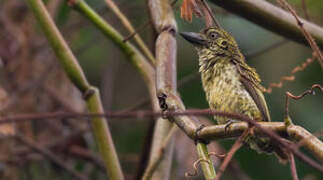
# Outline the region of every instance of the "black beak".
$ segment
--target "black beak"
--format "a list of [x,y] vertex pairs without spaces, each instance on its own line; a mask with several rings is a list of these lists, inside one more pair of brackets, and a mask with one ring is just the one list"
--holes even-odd
[[205,45],[207,44],[207,40],[202,36],[198,33],[190,32],[181,32],[180,35],[185,39],[191,43],[195,45]]

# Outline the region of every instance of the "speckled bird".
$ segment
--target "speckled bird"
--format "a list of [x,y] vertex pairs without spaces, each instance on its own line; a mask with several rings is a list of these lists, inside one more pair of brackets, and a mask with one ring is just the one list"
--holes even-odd
[[[235,39],[226,31],[219,27],[210,27],[203,30],[199,33],[189,32],[184,32],[180,34],[188,41],[194,45],[199,57],[199,70],[201,74],[202,83],[210,108],[216,110],[233,113],[237,113],[245,115],[257,121],[271,121],[270,115],[267,106],[262,90],[265,89],[260,85],[261,80],[255,70],[246,63],[245,58],[240,51]],[[277,151],[278,156],[284,156],[279,148],[277,148],[271,143],[269,138],[259,138],[251,135],[246,139],[246,143],[253,149],[257,150],[259,152],[264,152],[271,153]],[[225,117],[215,116],[214,118],[218,124],[228,124],[237,121]],[[280,158],[285,159],[285,157]]]

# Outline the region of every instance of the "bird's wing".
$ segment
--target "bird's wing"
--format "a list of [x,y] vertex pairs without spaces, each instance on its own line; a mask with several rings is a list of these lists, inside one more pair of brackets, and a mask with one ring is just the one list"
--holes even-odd
[[262,91],[266,89],[260,84],[261,80],[255,70],[246,64],[244,58],[242,54],[239,54],[239,58],[234,58],[232,62],[236,65],[238,71],[241,77],[240,80],[254,101],[261,113],[264,121],[271,121],[269,111]]
[[271,121],[267,105],[263,94],[259,89],[255,87],[251,81],[247,79],[243,76],[242,75],[240,80],[250,95],[253,99],[255,103],[260,111],[263,117],[263,121]]

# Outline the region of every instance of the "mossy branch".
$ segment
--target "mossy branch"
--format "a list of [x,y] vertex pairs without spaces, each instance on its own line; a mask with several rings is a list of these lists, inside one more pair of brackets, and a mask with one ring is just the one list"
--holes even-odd
[[[45,35],[53,49],[60,63],[63,67],[65,71],[70,79],[74,84],[82,93],[85,98],[88,108],[89,112],[94,113],[104,113],[102,106],[98,90],[90,85],[87,80],[82,70],[75,57],[68,46],[49,14],[45,6],[41,0],[27,0],[28,3],[37,20],[45,34]],[[105,163],[108,175],[110,179],[118,179],[122,180],[124,178],[122,172],[121,168],[115,149],[106,119],[103,117],[93,117],[92,121],[93,131],[101,154]]]
[[129,42],[123,42],[123,38],[121,34],[116,30],[98,14],[83,0],[67,0],[71,6],[77,10],[80,14],[84,16],[92,23],[110,40],[129,58],[126,59],[131,62],[142,75],[145,82],[150,93],[151,100],[153,101],[153,109],[158,109],[159,107],[158,102],[156,98],[155,78],[155,71],[153,67],[149,64],[147,59]]
[[202,171],[203,171],[204,176],[206,180],[214,180],[216,177],[216,175],[213,163],[212,164],[212,159],[210,158],[209,153],[207,147],[207,145],[203,143],[199,142],[198,142],[196,146],[197,146],[197,151],[199,158],[205,160],[200,162]]

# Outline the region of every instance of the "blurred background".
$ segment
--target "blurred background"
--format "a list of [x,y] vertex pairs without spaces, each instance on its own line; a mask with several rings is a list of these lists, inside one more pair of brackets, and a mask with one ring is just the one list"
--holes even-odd
[[[35,113],[61,111],[83,112],[86,108],[79,92],[66,77],[39,27],[23,0],[0,0],[0,115],[4,116],[22,113]],[[97,150],[87,120],[71,119],[49,120],[0,125],[0,179],[58,179],[72,179],[71,175],[49,159],[36,152],[25,143],[9,136],[18,133],[23,134],[26,138],[35,140],[37,144],[51,151],[76,171],[86,175],[91,179],[106,179],[99,155],[92,152]],[[128,109],[137,110],[150,109],[148,92],[140,75],[132,65],[127,61],[125,56],[88,21],[72,9],[62,0],[46,0],[47,6],[57,25],[79,61],[88,79],[92,85],[99,87],[105,110],[114,111]],[[235,37],[249,65],[256,68],[262,79],[265,87],[274,82],[278,82],[282,76],[288,76],[295,67],[304,63],[306,59],[311,57],[311,49],[279,36],[218,7],[210,3],[221,25]],[[127,179],[139,177],[148,155],[149,143],[154,121],[150,119],[109,119],[108,121],[120,160]],[[227,170],[223,179],[241,179],[249,177],[253,179],[291,179],[289,166],[280,164],[275,157],[261,154],[244,147],[236,153],[233,165]],[[198,72],[198,57],[193,47],[179,36],[177,36],[178,52],[178,89],[187,108],[208,108]],[[314,60],[304,71],[296,73],[294,81],[284,83],[283,88],[274,88],[271,94],[265,94],[273,121],[283,121],[285,91],[298,95],[315,84],[323,84],[323,72],[318,62]],[[302,126],[312,133],[322,130],[323,126],[322,119],[323,94],[317,92],[315,96],[309,96],[296,102],[291,100],[290,115],[295,124]],[[177,137],[171,179],[183,179],[185,172],[192,171],[192,164],[197,160],[194,143],[180,132]],[[135,27],[140,27],[151,19],[146,0],[114,0]],[[125,37],[129,34],[117,18],[107,7],[103,0],[86,1]],[[323,25],[323,1],[307,0],[306,4],[310,20],[319,25]],[[183,21],[180,17],[179,7],[181,0],[174,6],[174,9],[179,31],[199,31],[204,25],[200,19],[194,18],[191,24]],[[323,175],[309,166],[296,159],[297,168],[300,179],[309,180],[323,179]],[[150,24],[146,27],[138,32],[152,50],[156,36]],[[209,144],[211,151],[222,152],[230,148],[235,140],[223,140]],[[301,0],[289,0],[300,15],[304,17]],[[215,164],[219,165],[220,161],[215,158]],[[203,178],[199,176],[193,179]]]

